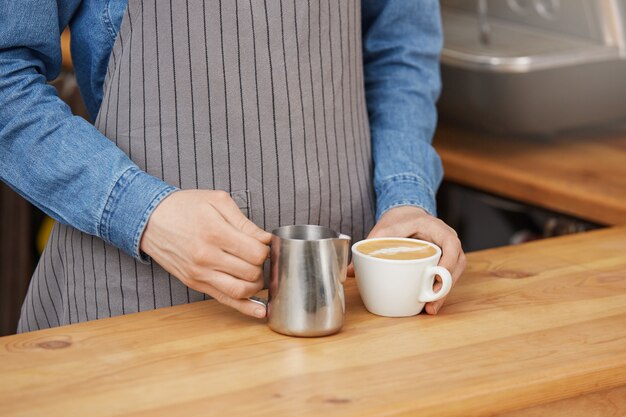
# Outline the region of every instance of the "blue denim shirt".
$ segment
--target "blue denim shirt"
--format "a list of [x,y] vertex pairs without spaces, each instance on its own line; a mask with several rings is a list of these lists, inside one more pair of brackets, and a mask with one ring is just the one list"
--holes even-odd
[[[47,81],[58,77],[61,65],[60,33],[70,25],[73,61],[80,90],[91,117],[95,119],[101,103],[107,64],[128,0],[0,0],[0,178],[27,199],[55,219],[101,238],[140,259],[139,243],[149,216],[161,200],[177,189],[139,169],[125,154],[88,122],[72,114]],[[435,102],[440,89],[438,58],[442,42],[438,1],[434,0],[362,0],[362,17],[365,87],[371,129],[374,166],[374,185],[377,196],[377,218],[390,208],[403,205],[415,205],[435,215],[435,194],[442,177],[441,162],[431,145],[436,119]]]

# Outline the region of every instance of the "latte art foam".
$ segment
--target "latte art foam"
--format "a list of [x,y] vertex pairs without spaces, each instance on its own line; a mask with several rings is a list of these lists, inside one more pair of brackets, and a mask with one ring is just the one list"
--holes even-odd
[[357,250],[362,253],[376,258],[396,260],[411,260],[427,258],[436,254],[437,250],[431,245],[416,241],[401,240],[393,239],[385,239],[387,240],[366,241],[357,246]]

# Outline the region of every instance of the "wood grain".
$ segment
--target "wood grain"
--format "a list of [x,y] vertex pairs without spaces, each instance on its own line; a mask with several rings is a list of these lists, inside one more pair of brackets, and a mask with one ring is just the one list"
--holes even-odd
[[469,254],[468,270],[439,315],[394,319],[373,316],[364,310],[352,279],[346,284],[347,322],[341,333],[325,338],[300,339],[277,335],[263,324],[209,301],[8,337],[0,339],[0,416],[185,416],[202,414],[238,416],[286,415],[345,416],[488,416],[626,386],[626,228],[622,227]]
[[446,179],[461,184],[605,225],[615,225],[626,224],[626,130],[617,129],[611,132],[562,136],[551,138],[528,138],[500,137],[442,124],[438,128],[434,144],[443,161]]
[[556,417],[624,417],[626,414],[626,386],[622,386],[614,389],[592,393],[523,409],[498,415],[498,417],[543,417],[547,416]]

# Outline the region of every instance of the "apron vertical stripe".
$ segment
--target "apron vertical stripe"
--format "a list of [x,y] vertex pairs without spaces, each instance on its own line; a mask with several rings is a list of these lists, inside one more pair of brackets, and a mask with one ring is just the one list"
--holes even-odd
[[96,319],[99,319],[100,315],[99,316],[98,299],[97,282],[95,266],[94,251],[94,245],[95,237],[91,236],[90,242],[91,240],[90,248],[91,246],[91,257],[93,277],[94,300],[95,309],[95,313]]
[[138,267],[137,262],[133,262],[135,279],[135,286],[136,306],[136,310],[137,312],[141,311],[140,298],[139,284],[139,280],[138,271],[137,272]]
[[[33,300],[31,296],[30,300],[30,304],[31,305],[27,306],[26,313],[26,321],[28,324],[28,330],[40,329],[41,327],[37,321],[37,317],[35,317],[35,312],[33,309]],[[31,324],[31,320],[35,325],[36,327],[32,326]],[[30,307],[30,309],[27,308]]]
[[[39,310],[44,313],[43,314],[45,318],[48,329],[51,325],[45,306],[44,308],[42,293],[41,292],[41,279],[37,279],[34,284],[35,285],[37,286],[37,293],[39,297],[38,298],[40,308]],[[37,271],[36,274],[39,275],[39,271]],[[31,299],[31,300],[35,297],[32,297]]]
[[[206,8],[206,2],[202,1],[203,15],[203,22],[204,42],[205,62],[206,82],[207,86],[208,108],[209,135],[212,139],[213,135],[212,113],[211,108],[211,97],[210,76],[208,54],[208,45],[207,26],[206,21],[207,17]],[[214,157],[214,153],[211,139],[207,141],[209,146],[211,173],[211,189],[215,189],[215,164],[213,163]]]
[[281,216],[282,209],[280,179],[281,179],[280,170],[279,147],[277,134],[276,107],[274,93],[275,89],[274,84],[274,75],[272,65],[272,59],[269,20],[266,0],[264,0],[264,8],[266,28],[267,38],[267,48],[269,63],[269,71],[271,87],[271,98],[272,114],[274,138],[275,156],[277,176],[276,180],[277,184],[277,192],[278,206],[277,210],[278,218],[278,225],[282,225]]
[[286,97],[287,105],[287,117],[289,133],[289,139],[288,143],[289,147],[289,152],[291,157],[292,179],[293,213],[293,219],[292,224],[296,223],[297,204],[295,164],[294,164],[293,141],[292,120],[291,103],[289,85],[289,80],[287,68],[287,56],[285,48],[284,14],[283,11],[283,0],[279,0],[280,12],[280,19],[281,39],[282,51],[283,65],[285,80]]
[[144,29],[144,21],[146,18],[144,12],[144,0],[141,0],[141,20],[140,18],[141,26],[141,40],[141,54],[142,74],[141,78],[142,86],[142,127],[143,139],[144,161],[144,168],[147,172],[151,167],[148,166],[148,159],[146,135],[147,128],[146,123],[146,109],[147,105],[146,94],[146,83],[145,60],[145,47],[146,39]]
[[332,126],[334,130],[334,152],[337,171],[336,172],[338,184],[339,198],[338,196],[339,210],[339,215],[336,228],[332,222],[333,228],[341,230],[343,222],[344,190],[342,186],[343,179],[346,175],[342,175],[339,160],[339,152],[337,126],[337,111],[335,77],[335,68],[333,50],[333,35],[332,31],[333,25],[333,13],[331,9],[331,0],[328,0],[328,35],[330,62],[330,82],[332,101],[332,107],[331,112],[332,120]]
[[224,42],[224,34],[222,10],[222,1],[219,0],[219,14],[220,36],[220,43],[221,57],[223,81],[224,95],[224,110],[226,139],[227,157],[228,192],[232,190],[231,156],[231,147],[229,131],[229,122],[228,99],[228,91],[226,79],[226,70],[224,52],[225,47]]
[[[56,301],[61,300],[62,298],[62,294],[56,271],[54,271],[52,260],[49,254],[50,250],[50,245],[53,240],[53,233],[51,233],[47,242],[47,246],[44,250],[40,259],[40,264],[43,264],[43,276],[35,275],[32,279],[42,279],[46,281],[46,287],[49,298],[54,310],[55,315],[57,319],[57,325],[61,325],[62,321],[61,312]],[[56,292],[53,296],[53,291],[49,290],[51,286],[53,290],[56,288]],[[55,285],[53,286],[48,282],[53,280]],[[50,269],[48,269],[47,265],[48,261],[50,264]],[[52,271],[52,275],[48,274]]]
[[42,327],[38,320],[34,304],[33,296],[30,299],[31,306],[30,304],[31,309],[30,310],[35,323],[37,327],[35,328],[42,328]]
[[77,288],[79,284],[76,271],[77,265],[77,259],[75,247],[76,233],[76,229],[71,228],[70,241],[70,246],[72,262],[72,283],[74,304],[76,312],[77,322],[83,321],[81,319],[81,314],[80,310],[78,306],[78,301]]
[[161,169],[161,177],[165,179],[164,159],[163,136],[162,113],[162,103],[161,84],[160,63],[159,44],[158,13],[158,9],[157,4],[158,0],[154,0],[154,8],[155,30],[154,32],[155,38],[156,66],[157,88],[158,112],[159,140],[159,145]]
[[177,85],[176,66],[175,51],[174,30],[172,0],[170,0],[170,26],[171,44],[170,44],[172,60],[173,97],[174,114],[176,149],[177,160],[178,176],[178,186],[182,188],[181,162],[180,155],[179,127],[178,114],[178,102]]
[[328,126],[326,115],[327,110],[325,92],[326,83],[324,79],[324,63],[322,49],[322,23],[321,0],[318,3],[318,29],[319,63],[321,84],[320,88],[322,97],[322,113],[323,117],[324,139],[326,153],[327,169],[325,173],[327,177],[328,187],[328,193],[327,197],[328,203],[328,219],[327,223],[332,229],[332,212],[333,190],[331,182],[330,153],[329,149]]
[[310,2],[307,2],[308,42],[309,74],[310,78],[311,96],[312,103],[311,107],[313,123],[313,137],[315,144],[317,169],[318,187],[319,191],[317,224],[321,224],[322,204],[323,200],[322,185],[322,170],[320,162],[319,152],[317,127],[316,106],[314,82],[313,74],[312,53],[311,43],[313,43],[313,39],[311,35],[311,9]]
[[128,156],[132,159],[132,116],[133,101],[132,100],[132,60],[133,54],[132,50],[133,42],[133,34],[132,19],[131,15],[127,10],[126,14],[128,15],[129,30],[128,63]]
[[249,0],[252,36],[252,42],[254,61],[254,81],[257,116],[258,133],[260,160],[260,182],[261,188],[260,197],[262,210],[263,214],[262,219],[262,228],[266,229],[267,222],[265,212],[266,214],[266,195],[265,184],[264,167],[263,144],[263,138],[261,124],[259,89],[258,73],[257,62],[258,62],[257,55],[255,22],[252,0]]
[[[194,91],[193,78],[194,80],[193,71],[191,45],[191,33],[190,26],[188,23],[187,28],[188,59],[189,63],[190,91],[191,105],[191,114],[193,149],[195,165],[194,168],[194,178],[195,188],[198,188],[199,185],[198,180],[198,170],[197,147],[196,135]],[[187,20],[189,23],[189,1],[187,0],[186,3],[186,14]]]
[[84,244],[83,243],[84,237],[84,233],[80,233],[80,246],[81,261],[80,263],[82,267],[83,287],[83,299],[84,309],[86,320],[90,320],[89,317],[87,303],[87,278],[85,270]]
[[[69,323],[72,324],[72,316],[70,299],[69,282],[70,281],[69,277],[70,261],[68,257],[67,244],[67,227],[61,227],[64,232],[63,243],[64,241],[64,251],[62,259],[65,259],[65,262],[63,263],[64,269],[63,267],[65,282],[65,293],[64,295],[66,299],[67,303],[67,307]],[[60,234],[59,237],[60,240]]]
[[241,119],[244,160],[244,175],[245,189],[248,190],[248,160],[247,153],[246,126],[245,108],[244,104],[243,87],[241,64],[241,46],[239,20],[239,9],[238,5],[239,1],[235,0],[235,16],[237,39],[237,66],[239,82],[239,96],[241,107]]
[[156,294],[155,285],[154,270],[154,266],[153,262],[150,262],[151,277],[152,277],[151,281],[152,285],[152,293],[153,309],[156,309]]
[[120,292],[121,308],[122,314],[126,314],[125,305],[124,289],[123,280],[124,275],[125,275],[122,270],[121,258],[121,254],[119,250],[117,250],[117,256],[119,272],[119,286]]
[[103,244],[103,252],[104,278],[106,291],[106,295],[108,312],[108,316],[112,316],[111,301],[110,302],[111,295],[109,289],[109,277],[107,271],[107,247],[106,243],[102,242]]
[[[54,262],[50,253],[49,247],[51,247],[53,240],[53,235],[58,234],[58,229],[53,229],[57,231],[56,233],[52,233],[48,241],[48,245],[44,251],[42,255],[42,260],[49,259],[52,272],[55,283],[58,293],[58,300],[63,300],[63,295],[56,270],[54,266]],[[59,317],[62,317],[61,313],[57,313]],[[46,277],[48,277],[47,273],[45,273]],[[61,305],[62,307],[62,302]]]
[[[63,259],[61,256],[61,244],[60,240],[61,238],[61,234],[59,228],[54,228],[50,237],[50,242],[56,235],[56,241],[52,246],[56,246],[57,258],[56,256],[57,263],[60,263],[61,265],[59,269],[61,277],[65,279],[65,268],[63,265]],[[54,267],[54,259],[51,257],[50,262],[52,269],[53,275],[59,291],[60,298],[60,302],[62,309],[61,318],[65,323],[65,300],[66,294],[63,290],[65,287],[65,282],[59,282],[59,280]],[[51,252],[47,250],[43,253],[48,253]]]
[[311,209],[312,204],[311,194],[312,194],[310,178],[309,163],[306,122],[305,116],[303,90],[301,71],[300,39],[298,28],[298,20],[297,15],[296,0],[293,1],[294,22],[297,63],[298,86],[300,101],[300,114],[302,119],[303,139],[302,145],[303,144],[305,167],[305,172],[307,187],[307,210],[306,223],[309,224],[312,222]]
[[[55,302],[50,290],[49,283],[48,285],[48,280],[44,278],[44,280],[46,284],[46,288],[49,299],[53,307],[57,321],[57,325],[61,324],[61,319]],[[47,275],[47,262],[45,262],[45,258],[44,258],[42,263],[44,275],[45,278]],[[38,276],[37,274],[38,279],[42,279]]]
[[21,317],[26,319],[25,320],[26,324],[24,325],[26,326],[25,331],[29,331],[36,330],[31,326],[30,321],[29,313],[28,308],[29,304],[27,301],[29,300],[25,300],[25,301],[22,308]]

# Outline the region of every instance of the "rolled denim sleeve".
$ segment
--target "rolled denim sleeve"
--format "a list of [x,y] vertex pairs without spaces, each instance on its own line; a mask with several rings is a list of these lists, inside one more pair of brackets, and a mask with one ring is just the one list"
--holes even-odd
[[421,207],[431,214],[436,216],[436,203],[435,196],[443,175],[441,161],[431,144],[437,119],[435,104],[440,91],[439,56],[442,45],[441,21],[438,0],[407,1],[403,0],[362,0],[362,11],[364,77],[368,114],[370,123],[374,169],[374,186],[377,198],[377,219],[390,208],[406,205]]
[[87,233],[98,236],[140,260],[139,242],[150,214],[163,198],[176,189],[142,171],[118,148],[92,125],[82,118],[74,116],[47,82],[59,74],[61,62],[60,31],[66,24],[79,1],[24,0],[17,2],[4,2],[0,12],[0,121],[0,178],[12,188],[53,218]]

